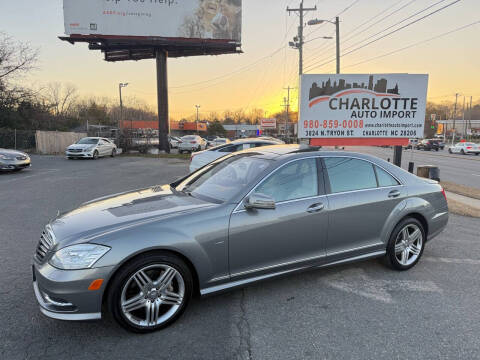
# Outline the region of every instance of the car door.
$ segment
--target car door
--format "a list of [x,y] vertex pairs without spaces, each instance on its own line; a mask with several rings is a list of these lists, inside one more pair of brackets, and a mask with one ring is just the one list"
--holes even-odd
[[368,161],[350,157],[325,157],[324,161],[329,209],[329,229],[326,250],[328,262],[382,250],[385,248],[383,235],[387,219],[397,205],[408,195],[405,188],[400,182],[384,169]]
[[246,210],[241,203],[231,216],[229,234],[229,259],[231,278],[248,277],[258,275],[263,272],[274,272],[305,265],[309,263],[320,263],[325,255],[325,244],[327,233],[328,220],[327,213],[328,205],[324,189],[323,176],[319,171],[321,167],[318,159],[314,158],[296,160],[286,164],[275,170],[261,182],[251,193],[260,193],[272,197],[276,203],[276,209],[254,209]]
[[105,141],[101,139],[100,139],[98,143],[98,147],[99,155],[101,156],[105,156],[107,151],[107,147]]

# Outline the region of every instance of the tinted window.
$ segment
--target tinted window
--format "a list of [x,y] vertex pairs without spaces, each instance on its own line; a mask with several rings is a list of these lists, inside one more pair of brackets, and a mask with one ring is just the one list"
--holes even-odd
[[331,192],[334,193],[372,188],[376,188],[377,184],[373,166],[371,163],[361,160],[349,158],[325,158],[325,164],[330,182]]
[[80,140],[76,143],[79,144],[96,144],[100,141],[98,139],[92,138],[84,138]]
[[375,166],[376,171],[378,180],[378,183],[380,187],[394,186],[399,185],[398,181],[394,178],[388,173],[379,167]]
[[290,163],[281,168],[259,185],[255,191],[257,193],[261,193],[270,196],[277,202],[303,198],[317,196],[318,192],[318,180],[316,163],[316,159],[305,159]]
[[219,152],[228,153],[232,153],[234,152],[243,150],[243,144],[239,144],[241,145],[232,145],[226,146],[218,150]]

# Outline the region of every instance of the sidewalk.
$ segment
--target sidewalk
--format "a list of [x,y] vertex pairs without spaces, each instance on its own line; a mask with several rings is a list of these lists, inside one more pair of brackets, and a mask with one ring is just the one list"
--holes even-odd
[[450,192],[446,191],[446,195],[449,206],[451,212],[457,214],[467,216],[480,218],[480,200]]

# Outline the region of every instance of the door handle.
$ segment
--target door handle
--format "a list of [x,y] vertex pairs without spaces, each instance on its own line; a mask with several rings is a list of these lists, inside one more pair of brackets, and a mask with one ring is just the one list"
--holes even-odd
[[389,198],[395,198],[400,196],[401,194],[399,190],[392,190],[388,195]]
[[313,213],[318,212],[324,209],[324,204],[322,203],[318,203],[310,206],[307,210],[308,213]]

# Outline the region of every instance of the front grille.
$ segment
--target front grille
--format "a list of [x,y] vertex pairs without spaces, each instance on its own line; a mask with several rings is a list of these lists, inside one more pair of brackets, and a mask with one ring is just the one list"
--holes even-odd
[[39,243],[38,243],[35,256],[36,256],[37,260],[42,261],[53,246],[55,242],[53,237],[51,233],[46,229],[41,234]]
[[69,149],[68,151],[72,153],[80,153],[84,150],[80,149]]

